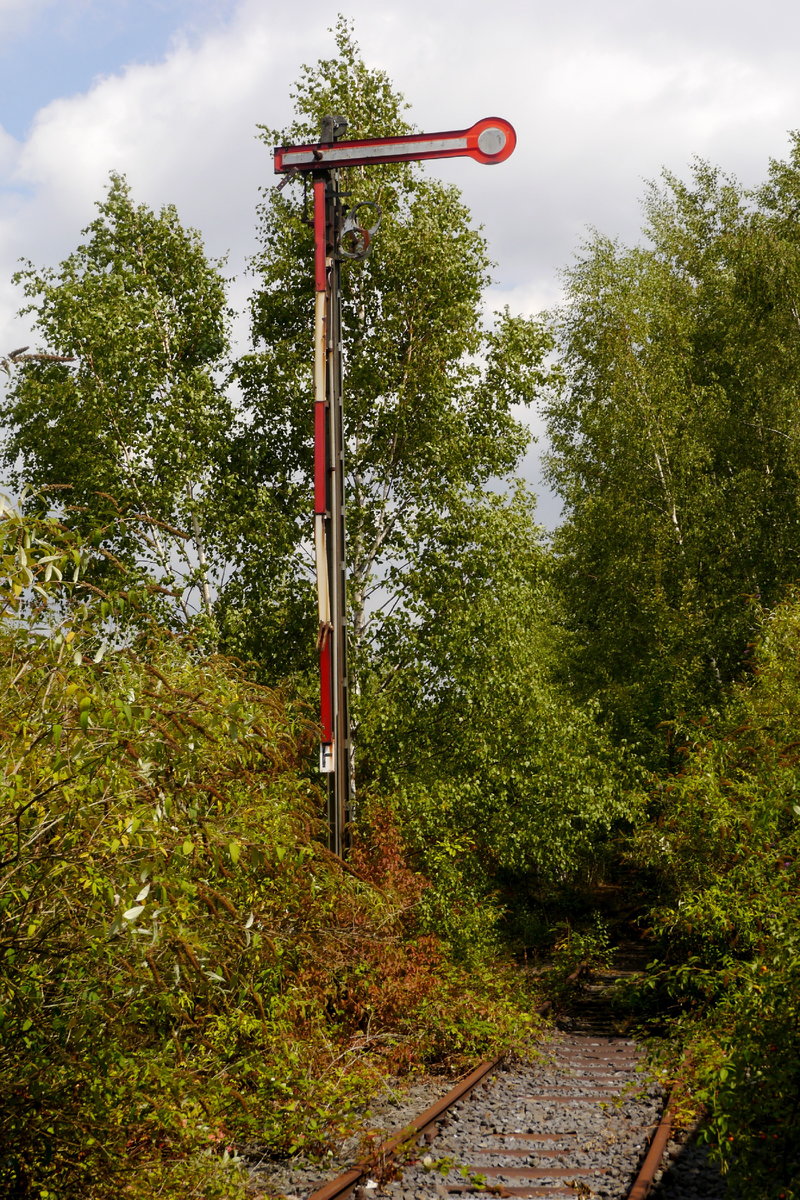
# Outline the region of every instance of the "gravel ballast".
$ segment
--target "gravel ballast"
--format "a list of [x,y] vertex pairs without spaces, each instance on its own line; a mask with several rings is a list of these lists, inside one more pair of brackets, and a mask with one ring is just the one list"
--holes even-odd
[[645,1068],[643,1052],[630,1040],[557,1033],[542,1050],[541,1060],[498,1070],[487,1084],[448,1112],[438,1135],[417,1161],[406,1166],[400,1180],[372,1189],[376,1198],[384,1194],[394,1200],[419,1200],[450,1195],[478,1196],[492,1186],[514,1194],[611,1198],[624,1197],[638,1170],[663,1105],[663,1089]]

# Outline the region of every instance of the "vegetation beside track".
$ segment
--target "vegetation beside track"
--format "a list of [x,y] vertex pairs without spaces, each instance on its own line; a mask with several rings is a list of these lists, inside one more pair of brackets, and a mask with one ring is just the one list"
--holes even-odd
[[677,1026],[684,1057],[679,1073],[685,1100],[701,1106],[706,1118],[705,1128],[729,1174],[732,1195],[744,1197],[792,1197],[800,1192],[800,867],[800,600],[794,596],[764,616],[753,656],[751,680],[734,687],[724,713],[685,729],[686,766],[660,786],[653,797],[653,820],[637,835],[642,857],[659,879],[659,900],[651,915],[663,960],[647,981],[656,999],[659,1027],[675,1036]]
[[648,803],[627,865],[643,869],[642,919],[658,933],[664,967],[652,981],[670,1031],[687,1047],[687,1075],[709,1115],[708,1133],[729,1170],[731,1192],[748,1200],[773,1200],[800,1192],[797,959],[798,899],[797,853],[800,822],[797,767],[798,687],[798,499],[800,495],[800,367],[797,298],[800,281],[800,137],[794,132],[785,158],[771,160],[762,186],[747,188],[712,164],[695,160],[683,179],[666,170],[645,195],[641,242],[628,248],[597,232],[588,239],[567,275],[564,301],[552,324],[561,372],[548,399],[552,478],[566,506],[554,540],[556,580],[571,633],[566,662],[574,698],[589,697],[652,773]]
[[54,522],[23,521],[8,512],[0,523],[3,569],[0,635],[0,1131],[0,1191],[16,1198],[234,1196],[243,1190],[235,1150],[251,1142],[276,1155],[318,1150],[352,1124],[372,1088],[387,1075],[431,1064],[456,1069],[525,1032],[530,1007],[517,978],[497,967],[457,969],[440,939],[419,929],[419,902],[427,882],[406,864],[396,832],[387,818],[364,831],[350,869],[327,853],[320,840],[320,795],[305,769],[314,731],[304,712],[278,692],[255,685],[232,660],[205,655],[142,618],[125,627],[119,618],[138,603],[134,591],[105,600],[79,582],[86,551]]

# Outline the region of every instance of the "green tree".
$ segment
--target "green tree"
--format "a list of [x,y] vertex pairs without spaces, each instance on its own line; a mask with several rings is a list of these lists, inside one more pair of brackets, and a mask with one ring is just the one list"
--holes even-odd
[[381,794],[393,794],[410,845],[435,885],[426,900],[437,929],[444,929],[463,952],[472,953],[491,930],[481,901],[511,880],[535,898],[602,873],[617,833],[634,819],[631,766],[604,733],[591,706],[578,706],[555,680],[565,652],[565,638],[551,584],[551,562],[542,531],[535,525],[532,497],[521,486],[507,495],[466,494],[451,506],[448,527],[423,529],[402,605],[383,626],[380,646],[364,679],[364,718],[359,733],[362,770]]
[[[361,812],[368,824],[374,797],[380,814],[392,795],[404,837],[434,885],[428,894],[431,921],[469,955],[485,947],[490,928],[485,902],[503,868],[544,881],[578,874],[587,866],[587,848],[628,816],[622,774],[592,715],[569,703],[551,680],[555,645],[551,591],[542,584],[547,556],[523,493],[508,502],[491,490],[508,488],[529,435],[514,414],[544,382],[549,338],[540,324],[504,311],[487,327],[481,310],[490,267],[485,239],[474,229],[459,193],[409,164],[340,172],[349,205],[377,200],[384,216],[369,259],[342,266],[347,515],[358,791],[366,797]],[[243,525],[231,524],[238,572],[221,598],[221,623],[229,649],[283,670],[312,663],[316,614],[310,598],[309,514],[311,510],[313,242],[301,180],[268,195],[261,209],[259,284],[251,304],[255,350],[238,365],[245,405],[240,436],[229,454],[230,511],[243,515]],[[383,73],[365,67],[345,20],[336,29],[336,56],[304,69],[294,93],[298,119],[284,132],[264,131],[268,144],[315,141],[326,113],[347,116],[349,138],[409,133],[402,100]],[[273,637],[278,623],[297,631],[293,639]]]
[[[450,503],[464,492],[516,467],[528,436],[511,408],[532,398],[547,340],[536,324],[504,313],[490,330],[483,325],[481,306],[490,266],[484,237],[474,229],[458,191],[408,164],[342,171],[342,186],[352,206],[367,199],[381,204],[384,219],[366,262],[343,264],[347,520],[351,621],[356,657],[367,648],[382,611],[395,601],[422,529],[446,526]],[[228,457],[229,510],[244,514],[242,524],[232,524],[228,552],[239,570],[220,600],[229,645],[239,653],[265,658],[262,631],[290,617],[305,631],[290,658],[307,662],[313,653],[315,616],[310,601],[309,513],[311,508],[313,247],[306,202],[299,183],[268,194],[260,210],[261,251],[255,263],[259,283],[252,304],[253,351],[237,369],[245,400],[240,433]],[[383,72],[365,66],[346,20],[336,28],[336,56],[303,70],[294,92],[297,120],[283,132],[264,130],[267,145],[318,140],[323,115],[342,112],[349,120],[348,138],[409,133],[402,100]]]
[[41,488],[68,488],[64,502],[70,525],[85,533],[91,531],[118,563],[147,568],[159,585],[176,592],[179,618],[186,623],[199,609],[211,614],[214,501],[209,495],[209,479],[232,419],[231,406],[219,382],[227,351],[225,283],[217,267],[207,262],[198,233],[183,229],[172,206],[157,213],[134,202],[125,179],[112,175],[107,197],[98,205],[99,215],[84,232],[86,241],[57,268],[38,270],[29,264],[15,278],[23,285],[45,353],[18,365],[0,414],[7,431],[1,455],[16,489],[27,485],[37,497],[28,503],[41,505]]
[[754,596],[771,606],[799,570],[797,530],[800,525],[797,304],[800,281],[800,237],[793,217],[800,177],[800,147],[795,137],[789,161],[772,165],[766,186],[750,194],[706,164],[696,164],[690,185],[666,175],[662,189],[652,188],[645,205],[649,245],[627,250],[597,235],[568,276],[567,299],[556,320],[564,382],[548,406],[552,479],[565,501],[565,521],[557,536],[561,586],[579,642],[574,667],[581,694],[596,694],[624,731],[658,745],[657,723],[720,701],[725,684],[739,674],[755,624]]

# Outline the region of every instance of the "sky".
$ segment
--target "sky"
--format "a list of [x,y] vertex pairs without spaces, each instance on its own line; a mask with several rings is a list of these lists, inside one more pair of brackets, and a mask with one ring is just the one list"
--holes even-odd
[[[245,267],[255,248],[255,210],[261,189],[274,185],[269,149],[255,136],[257,123],[280,129],[291,119],[290,89],[301,65],[331,55],[337,11],[352,19],[365,61],[386,71],[411,104],[410,119],[423,131],[465,128],[483,116],[504,116],[517,128],[518,148],[507,162],[489,168],[465,159],[438,164],[433,173],[457,184],[486,235],[497,270],[487,305],[532,314],[559,301],[562,275],[593,228],[629,244],[639,239],[644,186],[665,168],[685,177],[695,156],[708,159],[749,186],[763,181],[770,159],[786,155],[789,131],[800,127],[800,6],[792,0],[613,0],[493,0],[492,5],[471,0],[340,0],[335,6],[312,0],[0,0],[0,354],[29,339],[11,276],[20,257],[53,266],[75,247],[113,170],[126,174],[136,199],[155,207],[174,202],[184,223],[199,229],[212,257],[227,255],[234,307],[244,310],[252,282]],[[547,525],[557,519],[556,501],[542,488],[540,514]],[[524,473],[540,488],[538,450],[527,459]],[[531,415],[532,429],[541,436],[540,419]]]

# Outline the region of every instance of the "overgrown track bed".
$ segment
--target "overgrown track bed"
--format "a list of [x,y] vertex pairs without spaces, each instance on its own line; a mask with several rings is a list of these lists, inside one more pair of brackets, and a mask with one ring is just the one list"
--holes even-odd
[[373,1189],[373,1195],[408,1200],[430,1197],[485,1195],[488,1190],[505,1196],[566,1198],[581,1195],[623,1199],[634,1181],[663,1108],[663,1091],[643,1068],[643,1052],[628,1039],[556,1033],[542,1049],[541,1061],[501,1066],[473,1096],[450,1107],[429,1147],[402,1168],[402,1177]]
[[564,1198],[577,1196],[621,1200],[634,1195],[641,1200],[650,1186],[642,1182],[632,1191],[664,1109],[664,1091],[644,1065],[644,1051],[630,1039],[555,1031],[534,1062],[497,1062],[492,1070],[464,1081],[475,1090],[453,1102],[453,1092],[433,1107],[417,1125],[423,1135],[411,1146],[408,1128],[364,1170],[356,1168],[312,1191],[298,1186],[292,1192],[309,1200],[331,1200],[352,1195],[358,1200],[426,1200],[439,1197],[507,1196]]
[[582,966],[571,976],[568,1009],[559,1015],[559,1025],[529,1060],[501,1059],[483,1064],[447,1095],[440,1096],[412,1121],[405,1110],[404,1125],[375,1149],[368,1160],[314,1188],[307,1170],[284,1176],[284,1189],[292,1200],[431,1200],[485,1196],[572,1198],[607,1200],[724,1200],[724,1184],[717,1171],[710,1167],[702,1150],[673,1142],[666,1091],[647,1064],[645,1047],[622,1033],[613,997],[620,980],[636,972],[628,965],[594,973]]

